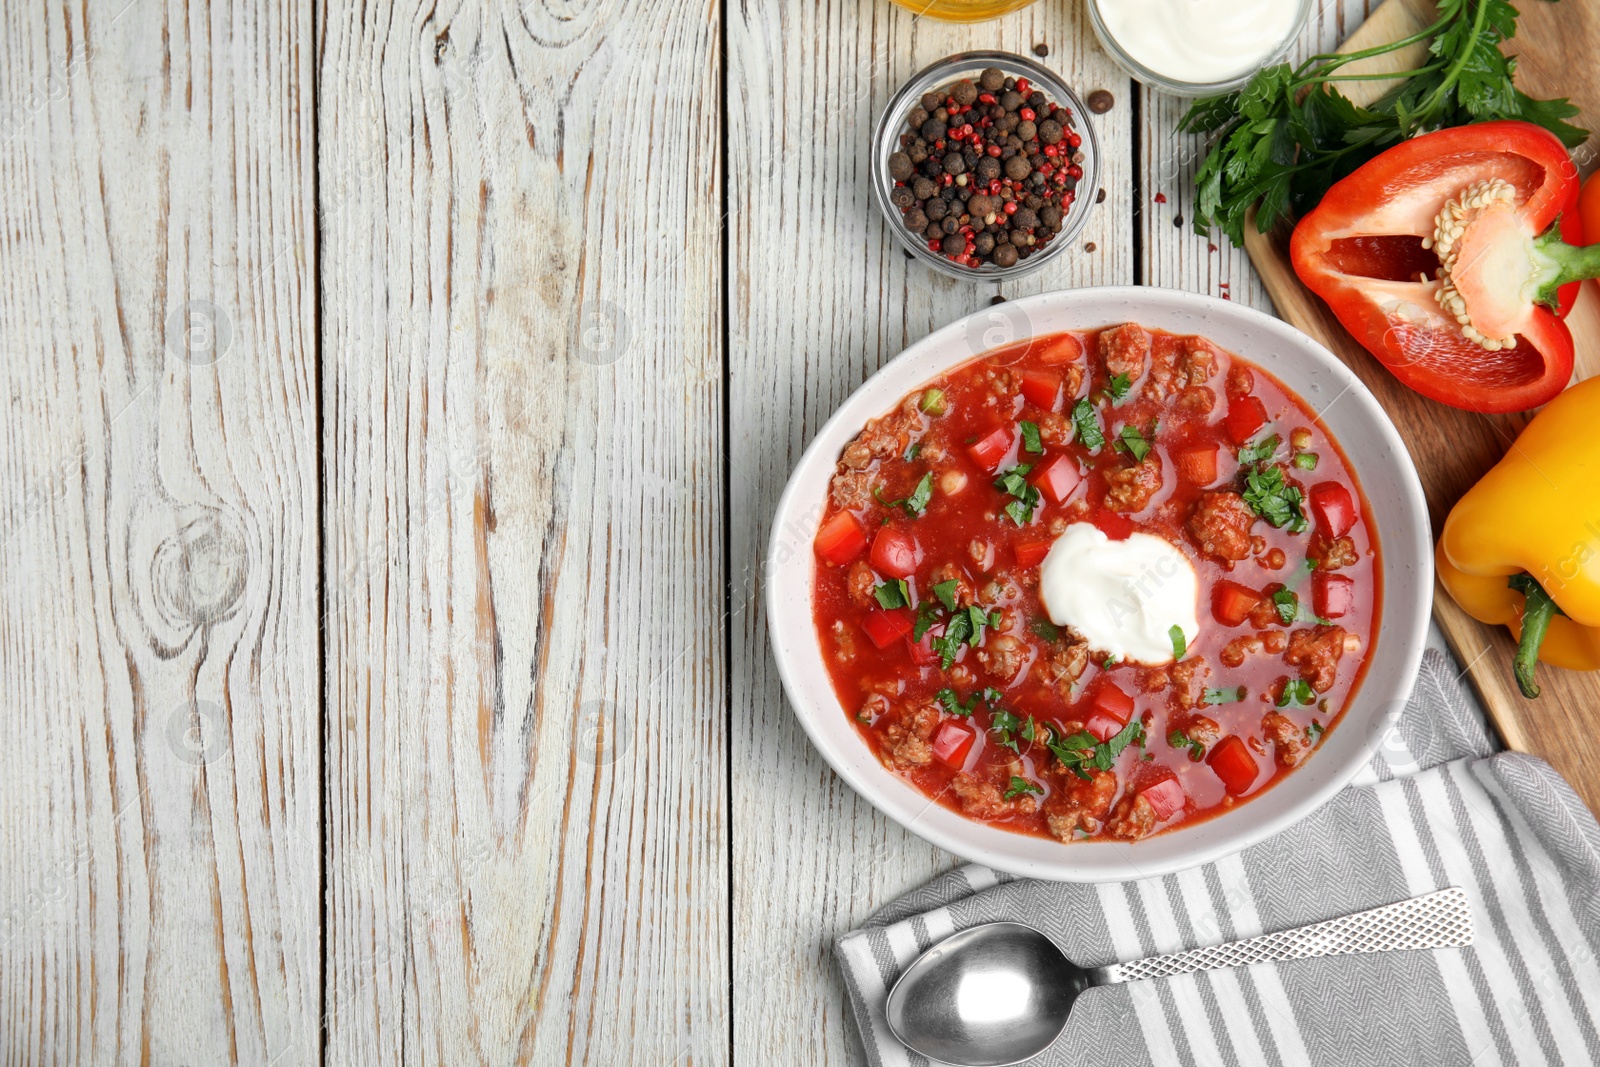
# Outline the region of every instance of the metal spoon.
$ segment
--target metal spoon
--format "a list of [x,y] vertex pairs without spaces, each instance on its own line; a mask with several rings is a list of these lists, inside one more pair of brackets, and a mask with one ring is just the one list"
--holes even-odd
[[1073,965],[1046,935],[1022,923],[996,922],[961,930],[924,953],[895,981],[885,1006],[888,1025],[900,1042],[930,1058],[961,1067],[1004,1067],[1030,1058],[1049,1048],[1065,1027],[1074,1001],[1088,987],[1254,964],[1314,957],[1469,945],[1473,940],[1471,913],[1463,890],[1452,888],[1331,920],[1233,942],[1093,969]]

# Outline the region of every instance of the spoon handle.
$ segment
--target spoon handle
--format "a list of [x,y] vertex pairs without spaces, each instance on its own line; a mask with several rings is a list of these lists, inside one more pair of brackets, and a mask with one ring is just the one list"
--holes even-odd
[[1370,910],[1276,933],[1098,968],[1089,973],[1094,984],[1111,984],[1262,963],[1326,956],[1470,945],[1473,940],[1471,913],[1465,893],[1457,886]]

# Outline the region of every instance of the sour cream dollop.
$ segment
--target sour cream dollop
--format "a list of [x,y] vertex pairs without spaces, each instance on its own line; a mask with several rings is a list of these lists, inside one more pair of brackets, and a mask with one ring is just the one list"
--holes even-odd
[[1098,0],[1098,11],[1105,30],[1132,59],[1149,70],[1181,83],[1204,84],[1226,81],[1255,70],[1277,51],[1296,28],[1302,10],[1297,0]]
[[1180,549],[1159,536],[1137,532],[1116,542],[1091,523],[1071,524],[1053,544],[1040,567],[1040,596],[1047,614],[1055,624],[1071,628],[1094,649],[1127,661],[1154,666],[1173,662],[1172,626],[1180,627],[1188,646],[1200,636],[1197,609],[1199,582],[1194,566]]

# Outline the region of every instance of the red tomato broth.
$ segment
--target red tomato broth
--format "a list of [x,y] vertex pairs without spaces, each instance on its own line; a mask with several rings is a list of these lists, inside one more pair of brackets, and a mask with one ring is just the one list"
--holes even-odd
[[[1380,569],[1370,512],[1346,457],[1305,404],[1270,374],[1201,340],[1149,330],[1150,354],[1122,403],[1111,405],[1103,331],[1049,336],[989,352],[936,378],[865,429],[842,456],[821,528],[847,510],[861,521],[870,543],[883,530],[915,541],[917,564],[905,581],[909,605],[898,612],[913,618],[952,564],[983,610],[999,613],[1001,627],[960,648],[948,671],[930,650],[944,623],[935,625],[915,648],[910,637],[878,648],[861,627],[880,608],[870,589],[893,579],[872,569],[866,551],[843,563],[815,554],[814,620],[836,694],[880,760],[926,795],[958,813],[1014,831],[1051,837],[1051,814],[1084,810],[1091,821],[1054,835],[1064,840],[1107,834],[1132,840],[1144,834],[1094,810],[1108,783],[1085,785],[1045,745],[1052,733],[1087,728],[1098,741],[1135,718],[1146,728],[1143,744],[1129,744],[1115,759],[1112,816],[1145,788],[1155,812],[1171,810],[1176,778],[1186,799],[1154,832],[1193,822],[1258,796],[1294,769],[1279,751],[1304,759],[1321,739],[1311,724],[1330,732],[1354,694],[1370,656],[1381,606]],[[1038,590],[1039,547],[1072,521],[1092,521],[1115,539],[1136,529],[1174,542],[1197,569],[1201,630],[1182,658],[1206,663],[1205,690],[1246,688],[1243,701],[1184,707],[1170,666],[1104,665],[1095,650],[1072,686],[1056,664],[1076,642],[1065,629],[1052,641]],[[1337,576],[1346,614],[1330,621],[1361,642],[1337,658],[1336,680],[1308,707],[1275,707],[1283,686],[1303,673],[1280,652],[1251,651],[1240,666],[1224,666],[1223,649],[1233,640],[1271,633],[1320,632],[1309,620],[1283,625],[1269,596],[1277,584],[1293,582],[1306,612],[1311,611],[1314,571],[1303,563],[1312,552],[1341,561],[1312,518],[1311,488],[1323,482],[1344,487],[1357,506]],[[1243,478],[1227,412],[1237,404],[1264,408],[1269,421],[1251,441],[1279,434],[1275,460],[1299,488],[1308,529],[1297,534],[1258,518],[1249,525],[1251,556],[1230,566],[1202,550],[1187,522],[1204,493],[1234,489]],[[1137,510],[1114,510],[1106,475],[1133,465],[1112,443],[1125,424],[1140,428],[1161,468],[1161,484]],[[1081,475],[1063,502],[1043,492],[1027,525],[1019,526],[1003,510],[1015,497],[994,486],[996,475],[1026,461],[1034,478],[1064,456]],[[1204,757],[1231,736],[1239,737],[1258,767],[1250,787],[1235,797]],[[1212,615],[1213,590],[1228,581],[1262,595],[1254,620],[1226,627]],[[1083,397],[1092,400],[1107,443],[1091,454],[1073,431],[1065,441],[1058,426]],[[1013,733],[1014,753],[993,730],[995,710],[978,695],[986,688],[1000,690],[999,705],[1036,729],[1031,743]],[[1180,477],[1172,455],[1215,446],[1217,479],[1207,487]],[[932,756],[942,728],[953,722],[977,732],[957,769]],[[1026,398],[1022,380],[1066,374],[1057,415]],[[1198,386],[1166,373],[1199,346],[1216,366]],[[1168,743],[1172,729],[1206,731],[1196,716],[1214,721],[1221,733],[1199,749]],[[1053,425],[1041,454],[1026,453],[1020,420]],[[1101,689],[1110,684],[1132,703],[1131,714],[1108,716]],[[931,471],[932,496],[920,517],[903,505]],[[1286,717],[1293,729],[1282,746],[1265,728],[1271,711]],[[990,448],[971,449],[1001,430],[1010,444],[996,468]],[[973,710],[953,716],[936,695],[948,687]],[[917,403],[928,388],[943,391],[934,416]],[[1296,451],[1316,453],[1315,470],[1297,469],[1289,460]],[[1225,772],[1242,781],[1238,751],[1230,744]],[[1015,775],[1038,790],[1003,799]],[[1234,389],[1237,368],[1249,371],[1250,387]],[[1211,409],[1194,393],[1196,387],[1213,391]],[[989,669],[1021,659],[1014,675]],[[1003,658],[1004,636],[1021,646]]]

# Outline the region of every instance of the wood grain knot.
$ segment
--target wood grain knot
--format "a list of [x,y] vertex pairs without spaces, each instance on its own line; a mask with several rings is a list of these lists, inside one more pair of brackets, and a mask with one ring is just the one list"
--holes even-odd
[[234,522],[219,509],[205,507],[193,509],[196,514],[158,544],[151,565],[151,582],[158,610],[164,622],[179,629],[209,626],[230,616],[237,609],[247,581],[248,557],[244,537]]

